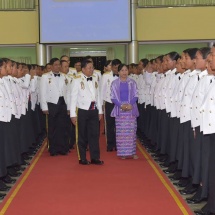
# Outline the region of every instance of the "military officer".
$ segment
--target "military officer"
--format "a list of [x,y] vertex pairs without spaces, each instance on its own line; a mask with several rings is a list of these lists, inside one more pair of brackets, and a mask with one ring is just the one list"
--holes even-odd
[[[79,164],[86,165],[93,164],[98,165],[102,165],[104,162],[100,160],[99,137],[99,121],[102,116],[102,107],[100,99],[99,90],[99,86],[97,78],[93,73],[93,63],[89,60],[83,60],[81,64],[82,70],[82,74],[78,76],[72,81],[71,88],[70,116],[73,124],[77,126],[77,130],[78,142],[77,142],[79,157]],[[90,156],[91,162],[87,160],[86,155],[87,143],[89,146]],[[77,107],[77,112],[75,111]]]
[[[69,67],[69,71],[68,74],[71,75],[76,76],[78,71],[75,69],[77,68]],[[70,67],[70,60],[69,56],[65,55],[63,55],[60,57],[60,61],[63,60],[68,62],[68,63]]]
[[111,100],[110,97],[110,89],[112,81],[118,78],[118,67],[121,63],[122,62],[118,59],[113,59],[111,65],[111,72],[107,72],[103,74],[101,84],[101,100],[103,104],[104,102],[105,125],[106,131],[107,151],[111,151],[116,150],[115,122],[115,118],[110,116],[112,111],[114,107],[114,105]]
[[48,114],[48,129],[49,151],[51,156],[55,156],[59,154],[64,155],[68,154],[68,145],[67,128],[68,124],[66,123],[67,119],[67,112],[66,99],[64,95],[64,87],[66,83],[67,79],[64,73],[59,72],[60,68],[60,60],[57,58],[53,58],[49,61],[52,66],[52,71],[48,73],[43,74],[40,83],[40,95],[41,99],[40,103],[42,110],[44,114]]

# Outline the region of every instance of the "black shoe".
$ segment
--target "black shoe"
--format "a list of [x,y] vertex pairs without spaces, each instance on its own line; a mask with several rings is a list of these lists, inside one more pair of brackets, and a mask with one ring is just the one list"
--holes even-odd
[[59,152],[59,155],[68,155],[68,152]]
[[87,160],[79,160],[79,164],[84,165],[89,165],[91,163]]
[[162,171],[167,174],[175,173],[177,171],[173,170],[167,169]]
[[113,148],[107,148],[107,152],[112,152],[113,150]]
[[189,198],[188,200],[187,198],[187,203],[192,204],[198,204],[204,201],[207,201],[207,198],[198,198],[200,199],[196,198]]
[[4,194],[0,193],[0,200],[3,200],[6,195],[7,194]]
[[1,179],[0,182],[0,191],[9,191],[10,189],[10,187],[5,184]]
[[208,213],[201,210],[196,210],[193,212],[197,215],[208,215]]
[[99,165],[103,165],[104,163],[105,162],[98,159],[92,159],[91,162],[91,164]]
[[158,164],[161,165],[159,166],[163,168],[170,167],[170,163],[169,162],[165,162],[163,163]]
[[10,176],[6,175],[8,176],[3,177],[2,180],[4,183],[9,184],[13,184],[17,181],[14,179],[10,178]]
[[174,183],[173,184],[179,187],[186,187],[189,183],[190,182],[189,179],[185,178],[183,178],[181,179],[179,180],[181,181]]
[[50,156],[57,156],[59,154],[56,152],[50,152]]
[[183,195],[187,195],[195,193],[197,191],[197,187],[192,187],[190,188],[186,188],[182,190],[178,191]]
[[178,170],[172,175],[167,177],[171,178],[169,179],[172,180],[180,180],[181,178],[181,171],[178,171]]

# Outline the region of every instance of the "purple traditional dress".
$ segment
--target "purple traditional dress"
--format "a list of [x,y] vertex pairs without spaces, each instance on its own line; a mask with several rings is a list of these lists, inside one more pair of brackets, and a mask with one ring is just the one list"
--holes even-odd
[[[122,157],[127,156],[131,156],[136,155],[136,132],[137,126],[136,119],[139,115],[139,114],[136,102],[138,98],[137,87],[136,82],[128,77],[126,81],[121,81],[119,77],[118,79],[114,80],[111,85],[111,99],[112,101],[115,105],[110,116],[115,117],[116,129],[116,138],[117,152],[117,156],[121,156]],[[132,110],[128,111],[124,111],[120,108],[122,104],[131,104],[132,106]]]

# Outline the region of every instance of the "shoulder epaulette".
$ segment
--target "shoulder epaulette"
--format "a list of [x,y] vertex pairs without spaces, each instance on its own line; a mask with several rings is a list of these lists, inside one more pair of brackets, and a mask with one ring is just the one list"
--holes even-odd
[[79,75],[77,76],[75,76],[74,79],[77,79],[82,77]]

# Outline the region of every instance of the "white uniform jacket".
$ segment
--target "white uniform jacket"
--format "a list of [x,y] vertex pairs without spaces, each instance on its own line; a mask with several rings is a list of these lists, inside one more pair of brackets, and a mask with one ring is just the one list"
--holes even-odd
[[199,74],[199,80],[194,91],[192,98],[190,107],[191,119],[191,126],[194,128],[198,126],[200,126],[200,120],[201,116],[200,111],[199,111],[203,101],[204,97],[206,94],[211,83],[213,76],[208,75],[207,69]]
[[3,122],[8,122],[11,120],[12,110],[11,112],[10,101],[9,96],[7,91],[6,90],[4,83],[4,82],[0,77],[0,121]]
[[30,84],[30,88],[31,102],[31,108],[34,112],[35,108],[38,98],[38,92],[37,88],[38,84],[37,82],[38,76],[34,76],[32,80],[31,78]]
[[115,76],[114,78],[112,70],[111,72],[107,72],[103,74],[101,82],[101,86],[100,89],[101,95],[100,95],[102,103],[104,102],[102,101],[105,101],[111,103],[112,103],[110,96],[111,91],[110,87],[111,87],[112,80],[113,81],[119,77]]
[[206,94],[200,109],[202,123],[201,121],[200,125],[200,130],[203,131],[203,134],[211,134],[215,133],[215,96],[215,81],[214,79],[210,86],[207,94]]
[[191,120],[190,107],[191,102],[194,91],[196,86],[198,82],[198,74],[201,72],[198,70],[193,70],[189,75],[189,81],[188,81],[184,90],[183,96],[180,105],[180,123],[183,123],[188,121]]
[[[71,87],[71,92],[70,90],[71,95],[70,106],[70,117],[76,117],[76,108],[78,108],[83,109],[88,111],[92,101],[92,95],[86,79],[83,74],[80,75],[75,77],[72,82]],[[93,75],[92,78],[92,83],[94,88],[95,96],[95,100],[96,106],[99,112],[99,114],[102,114],[102,106],[99,93],[99,86],[98,82],[97,77]]]
[[[52,71],[42,75],[40,82],[40,104],[41,108],[43,111],[48,110],[48,104],[46,103],[51,103],[56,104],[58,103],[59,97],[64,96],[64,87],[67,81],[66,80],[66,75],[62,73],[59,73],[60,75],[58,82],[58,86],[56,83],[56,78],[53,73]],[[66,102],[66,98],[64,98],[65,100]]]

